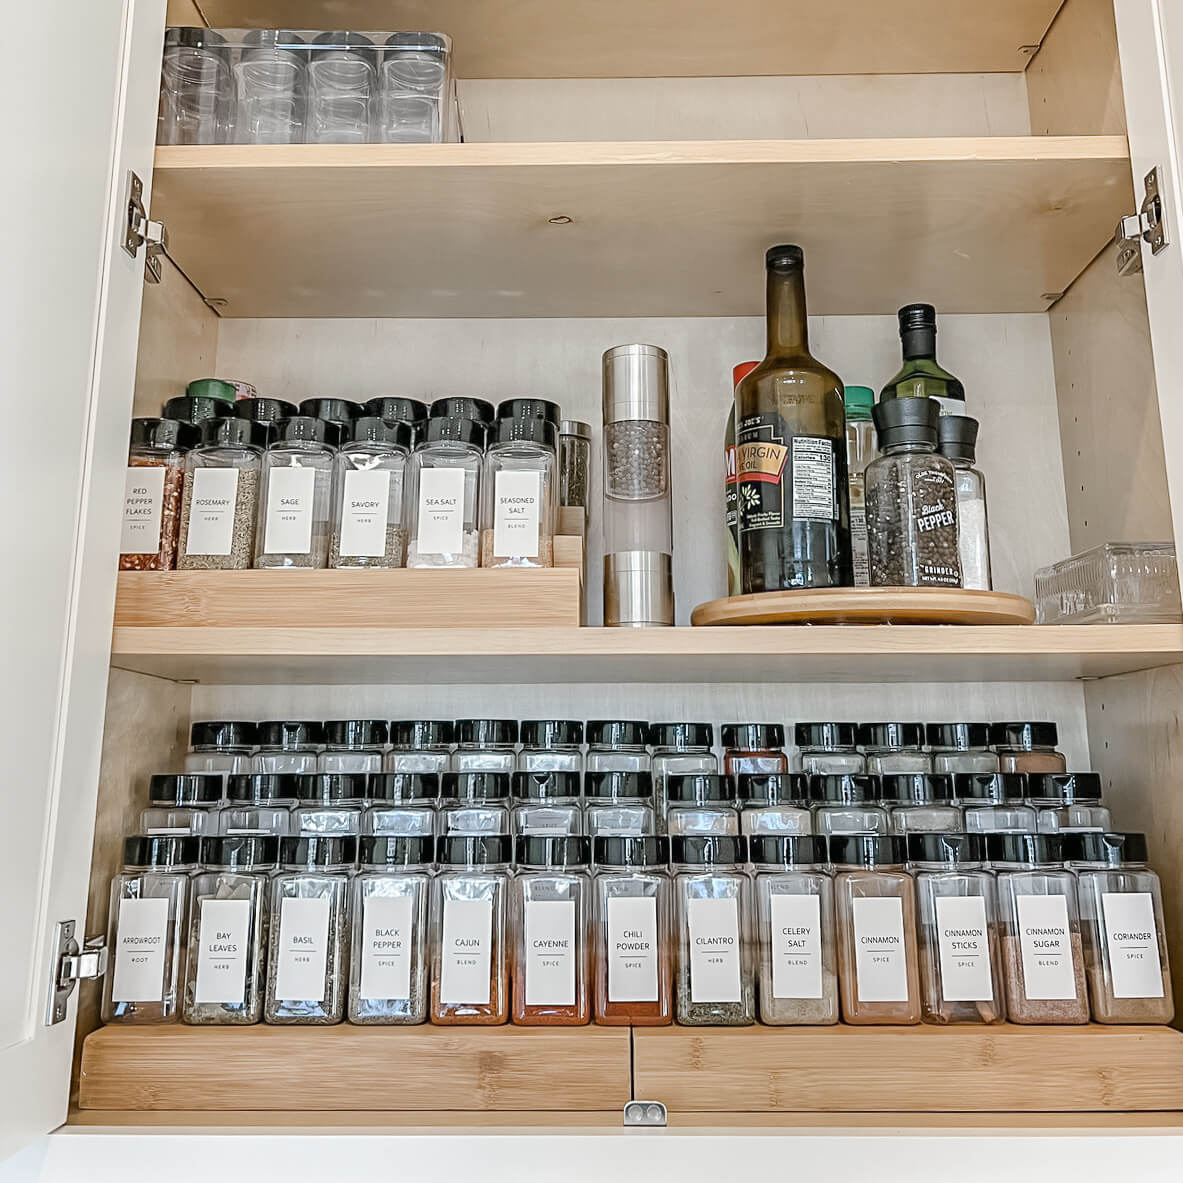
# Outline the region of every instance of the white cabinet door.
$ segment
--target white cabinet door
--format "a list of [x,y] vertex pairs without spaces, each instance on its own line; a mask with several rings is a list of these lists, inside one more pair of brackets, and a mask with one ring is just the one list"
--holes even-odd
[[142,287],[143,251],[135,261],[116,245],[129,168],[150,183],[165,0],[39,0],[21,6],[0,77],[4,169],[0,215],[0,389],[4,438],[0,501],[3,506],[0,590],[0,704],[5,752],[0,804],[4,845],[0,877],[0,1157],[62,1122],[67,1108],[75,1015],[50,1028],[44,1018],[51,979],[50,938],[57,920],[84,921],[108,665],[116,561]]

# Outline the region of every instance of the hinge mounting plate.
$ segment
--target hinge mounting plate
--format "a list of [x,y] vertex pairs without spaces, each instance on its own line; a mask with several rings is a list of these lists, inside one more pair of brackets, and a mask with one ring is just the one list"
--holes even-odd
[[105,974],[108,962],[108,951],[103,937],[90,938],[81,949],[75,937],[75,920],[58,922],[55,926],[52,945],[51,982],[46,1012],[46,1026],[52,1026],[66,1019],[68,1001],[79,980],[100,978]]
[[1159,184],[1158,171],[1155,167],[1146,176],[1144,182],[1145,195],[1139,212],[1122,218],[1118,223],[1116,234],[1118,251],[1116,264],[1119,275],[1126,276],[1141,272],[1143,268],[1141,246],[1143,241],[1151,245],[1152,255],[1158,255],[1169,246],[1169,242]]
[[165,252],[168,244],[167,232],[163,223],[149,220],[143,202],[143,185],[136,172],[129,170],[126,206],[127,215],[121,247],[134,259],[141,245],[145,247],[145,278],[148,282],[159,283],[161,278],[161,268],[160,255]]

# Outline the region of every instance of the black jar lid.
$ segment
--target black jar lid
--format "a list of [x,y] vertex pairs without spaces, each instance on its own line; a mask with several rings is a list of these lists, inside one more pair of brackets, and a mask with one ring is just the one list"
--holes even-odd
[[312,416],[298,415],[274,420],[274,433],[271,446],[284,443],[312,443],[324,445],[328,442],[328,424],[323,420]]
[[304,802],[313,802],[327,805],[364,800],[367,788],[367,773],[341,773],[297,774],[294,784],[297,800]]
[[585,776],[585,796],[590,801],[607,801],[625,799],[647,799],[653,796],[652,776],[649,772],[629,771],[598,771],[589,773]]
[[511,719],[460,719],[455,722],[455,737],[458,744],[471,747],[502,746],[515,744],[518,739],[518,721]]
[[350,438],[353,443],[383,443],[409,450],[412,442],[412,430],[408,424],[403,422],[393,422],[371,416],[362,416],[353,421],[350,434]]
[[711,748],[714,742],[714,728],[712,724],[697,722],[665,722],[650,724],[648,731],[648,742],[650,746],[682,750],[693,748]]
[[215,836],[201,839],[200,860],[204,866],[246,871],[260,870],[275,866],[278,858],[279,840],[275,835],[253,835]]
[[748,859],[748,843],[745,837],[733,835],[688,835],[671,837],[671,863],[694,866],[727,866],[746,863]]
[[309,720],[266,720],[256,724],[255,739],[259,747],[290,750],[317,746],[324,743],[324,730],[322,722]]
[[256,724],[249,721],[206,720],[193,723],[190,729],[190,744],[195,747],[235,748],[252,747],[256,741]]
[[957,773],[953,779],[955,800],[966,805],[997,804],[1021,802],[1027,793],[1027,776],[1019,773]]
[[488,444],[507,444],[517,442],[525,442],[534,443],[554,451],[558,444],[558,431],[554,423],[546,419],[536,418],[504,418],[497,421],[495,427],[491,427],[488,436]]
[[989,732],[990,742],[992,746],[1024,750],[1031,750],[1035,748],[1055,748],[1059,741],[1057,724],[1053,722],[1043,721],[1041,722],[1004,722],[991,724]]
[[1094,863],[1115,867],[1130,863],[1148,863],[1148,848],[1146,835],[1140,832],[1106,833],[1091,831],[1078,831],[1063,834],[1063,855],[1066,861]]
[[486,771],[445,772],[441,779],[441,797],[450,801],[478,802],[483,801],[508,801],[511,796],[511,777],[508,772]]
[[239,804],[267,804],[275,802],[290,802],[298,797],[297,779],[300,774],[288,773],[249,773],[230,775],[227,780],[226,800]]
[[393,745],[398,748],[415,750],[424,748],[449,747],[454,741],[454,726],[451,720],[398,720],[390,722],[390,734]]
[[572,771],[547,771],[523,772],[513,774],[513,791],[516,799],[534,802],[580,799],[581,794],[581,778],[579,773]]
[[669,774],[666,779],[667,800],[670,805],[734,805],[736,800],[736,784],[730,776],[708,773]]
[[924,397],[892,398],[873,405],[872,414],[881,450],[907,444],[926,444],[935,449],[938,439],[938,423],[940,415],[940,406],[935,399]]
[[149,799],[153,806],[200,807],[209,807],[218,803],[223,797],[223,777],[221,773],[188,773],[184,774],[158,774],[150,776]]
[[[857,745],[866,748],[902,749],[923,747],[925,734],[924,725],[920,723],[906,722],[873,722],[858,724],[856,728]],[[919,401],[914,399],[897,399],[890,402],[902,402]]]
[[517,866],[521,868],[537,868],[574,869],[587,867],[590,860],[590,841],[587,837],[570,835],[529,835],[517,837],[515,854]]
[[933,804],[948,805],[954,801],[953,777],[948,774],[918,773],[893,773],[882,775],[881,799],[894,805],[924,805]]
[[384,720],[345,719],[347,720],[327,720],[324,724],[325,744],[333,747],[350,748],[376,747],[384,745],[388,741],[389,733],[388,723]]
[[743,806],[787,806],[804,807],[809,799],[809,778],[807,774],[796,772],[792,773],[743,773],[737,777],[738,799]]
[[589,745],[601,747],[645,747],[649,732],[649,723],[638,720],[600,720],[590,720],[587,724],[587,740]]
[[829,858],[834,865],[872,867],[906,863],[907,848],[903,837],[892,835],[856,834],[852,835],[831,835],[829,839]]
[[882,794],[881,777],[869,774],[814,774],[809,777],[809,788],[810,800],[818,805],[833,804],[853,805],[873,803],[880,799]]
[[198,424],[213,417],[233,417],[233,403],[224,399],[205,396],[179,395],[166,400],[162,409],[162,418]]
[[960,751],[985,748],[989,743],[989,725],[985,723],[955,722],[951,723],[927,723],[926,728],[927,743],[932,747]]
[[537,398],[515,398],[500,402],[497,407],[496,416],[498,420],[517,419],[540,419],[552,423],[557,430],[562,420],[560,405],[548,400]]
[[298,406],[286,400],[262,396],[237,400],[233,405],[233,412],[236,417],[259,422],[273,423],[279,420],[298,416]]
[[196,429],[189,422],[175,419],[144,417],[131,419],[130,432],[130,447],[141,446],[164,450],[184,451],[192,447],[197,442],[198,436]]
[[360,837],[358,857],[360,866],[368,868],[397,868],[429,865],[434,861],[435,843],[433,838],[426,836],[367,836]]
[[669,841],[665,836],[647,835],[610,836],[600,835],[593,838],[593,859],[596,865],[635,869],[665,867],[669,861]]
[[821,835],[773,835],[763,834],[750,836],[748,840],[751,861],[757,868],[766,867],[789,868],[824,865],[829,860],[827,839]]
[[413,424],[428,417],[428,409],[426,404],[420,400],[398,396],[381,396],[367,400],[362,406],[366,415],[379,417],[389,422]]
[[985,834],[987,859],[991,863],[1007,863],[1041,865],[1058,864],[1064,862],[1063,837],[1057,834],[997,833]]
[[203,447],[254,448],[261,450],[267,447],[272,437],[272,430],[269,423],[230,416],[204,419],[200,425],[200,442]]
[[436,399],[430,404],[429,415],[431,419],[457,419],[489,423],[494,422],[495,414],[493,404],[480,398],[457,396]]
[[467,417],[450,416],[429,418],[425,429],[415,428],[415,436],[418,447],[425,443],[442,442],[457,442],[484,449],[486,435],[484,421]]
[[581,721],[569,720],[523,720],[520,726],[520,739],[524,748],[546,748],[579,746],[583,742],[584,726]]
[[164,46],[166,51],[171,48],[205,49],[229,60],[229,47],[224,37],[210,28],[185,26],[183,27],[170,27],[165,30]]
[[374,804],[391,804],[436,801],[440,796],[440,776],[435,773],[377,772],[368,774],[366,795]]
[[722,744],[727,749],[738,751],[750,751],[755,752],[783,748],[785,741],[785,727],[778,723],[729,723],[723,725],[721,729]]
[[984,863],[986,858],[986,845],[982,834],[920,832],[907,835],[907,853],[910,861],[946,865],[950,866],[971,863]]
[[134,835],[125,838],[123,848],[124,865],[130,867],[148,867],[165,870],[198,864],[200,854],[200,840],[194,836],[158,835]]
[[855,747],[855,724],[848,722],[805,722],[796,724],[794,728],[794,738],[796,746],[803,748],[813,748],[828,749],[851,748]]
[[1027,794],[1030,800],[1051,801],[1068,805],[1100,802],[1102,795],[1102,778],[1098,772],[1071,772],[1058,774],[1042,773],[1029,773]]
[[482,866],[510,863],[512,851],[512,839],[507,835],[498,834],[458,835],[439,836],[436,846],[436,860],[439,864],[449,866]]
[[357,839],[353,836],[334,836],[315,835],[311,836],[289,836],[280,838],[279,863],[284,867],[313,869],[351,866],[356,863],[357,849]]
[[976,447],[979,431],[979,421],[971,417],[958,415],[941,415],[938,425],[938,449],[940,454],[951,460],[956,459],[967,461],[972,464],[976,459]]
[[353,401],[335,397],[316,397],[302,400],[299,406],[299,415],[317,418],[324,421],[350,424],[362,415],[362,406]]

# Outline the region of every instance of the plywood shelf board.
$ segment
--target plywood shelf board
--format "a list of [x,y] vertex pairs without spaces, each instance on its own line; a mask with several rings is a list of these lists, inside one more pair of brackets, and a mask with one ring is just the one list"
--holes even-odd
[[808,293],[814,315],[891,313],[921,290],[946,313],[1043,312],[1101,249],[1128,201],[1129,169],[1125,137],[1098,136],[633,143],[168,147],[157,149],[153,212],[169,225],[171,254],[205,297],[225,301],[218,309],[226,317],[498,317],[743,316],[763,313],[762,255],[768,243],[786,238],[801,243],[809,256]]

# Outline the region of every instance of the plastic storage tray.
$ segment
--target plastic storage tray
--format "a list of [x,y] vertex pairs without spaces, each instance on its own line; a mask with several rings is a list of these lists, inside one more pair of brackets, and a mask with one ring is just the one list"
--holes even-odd
[[1137,623],[1178,623],[1182,616],[1175,547],[1169,543],[1107,543],[1036,572],[1035,579],[1037,622],[1043,624]]
[[449,37],[441,33],[218,29],[172,27],[165,34],[158,130],[159,144],[427,143],[456,141],[459,137]]

